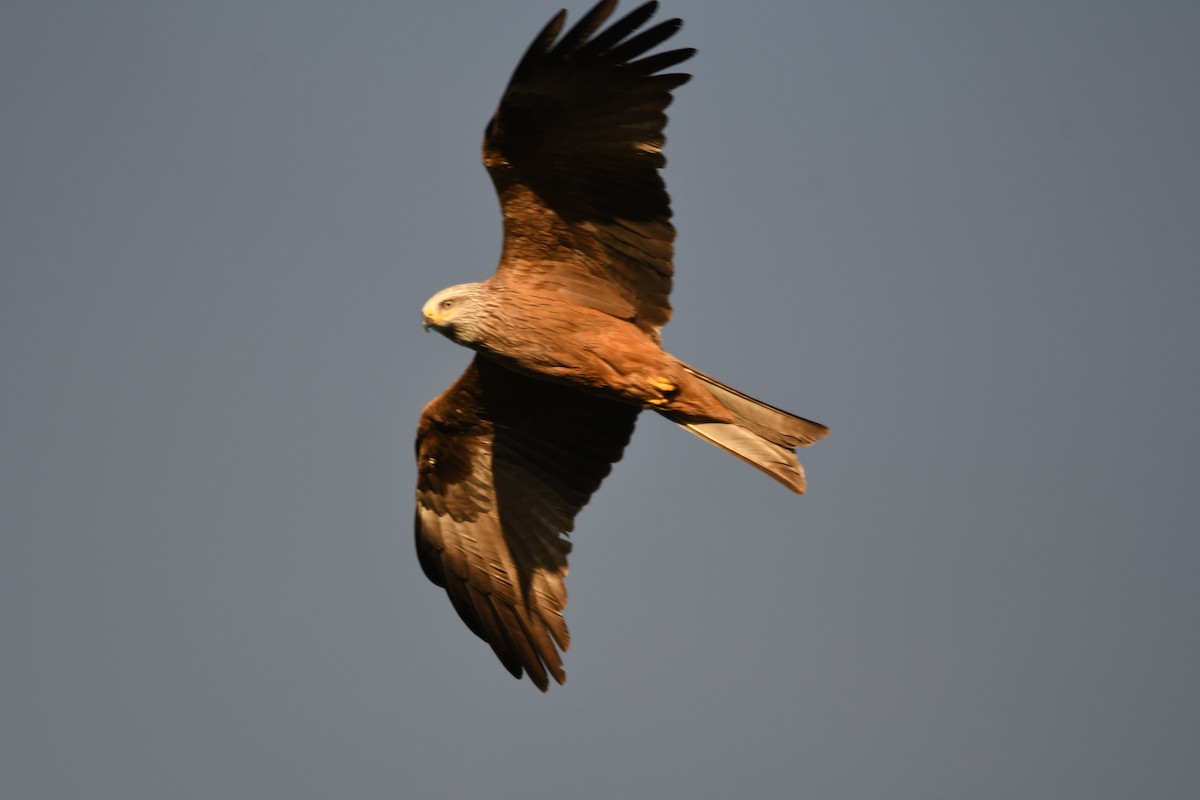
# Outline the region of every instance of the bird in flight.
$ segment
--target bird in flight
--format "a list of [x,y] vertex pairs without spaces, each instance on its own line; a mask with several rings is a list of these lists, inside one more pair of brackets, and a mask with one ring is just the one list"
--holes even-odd
[[618,3],[602,0],[560,38],[566,15],[561,10],[538,34],[517,66],[483,137],[483,160],[500,199],[505,241],[496,274],[486,281],[453,286],[435,294],[422,308],[424,324],[476,353],[462,377],[423,409],[416,440],[418,473],[415,534],[419,562],[430,581],[444,588],[467,627],[488,643],[514,678],[525,674],[544,692],[552,679],[565,683],[561,654],[569,646],[564,581],[574,519],[622,455],[641,410],[651,410],[769,475],[796,493],[805,492],[804,472],[793,451],[823,438],[828,428],[753,399],[671,356],[661,346],[660,328],[670,319],[675,229],[662,176],[665,116],[673,91],[692,76],[668,70],[695,55],[691,48],[645,54],[675,34],[683,23],[674,18],[641,30],[658,8],[649,1],[600,31]]

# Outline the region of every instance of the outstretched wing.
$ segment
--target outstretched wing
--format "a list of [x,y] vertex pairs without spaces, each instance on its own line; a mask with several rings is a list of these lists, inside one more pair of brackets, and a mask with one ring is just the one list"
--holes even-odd
[[574,518],[610,471],[630,439],[639,409],[512,372],[478,355],[457,382],[424,409],[417,435],[418,482],[415,536],[420,564],[431,581],[445,588],[459,614],[472,631],[489,643],[505,667],[518,679],[524,671],[543,692],[548,688],[548,674],[561,684],[565,679],[559,650],[566,651],[570,640],[562,613],[567,601],[564,585],[570,544],[562,535],[572,530]]
[[672,90],[688,81],[691,75],[661,72],[693,56],[694,49],[679,49],[643,56],[681,28],[680,19],[671,19],[634,34],[655,13],[657,2],[647,2],[596,35],[616,6],[616,0],[602,0],[559,40],[566,13],[561,11],[538,35],[518,65],[484,136],[483,157],[501,201],[505,234],[504,250],[495,281],[564,294],[573,302],[633,321],[653,336],[669,320],[674,232],[668,195],[662,177],[665,116]]

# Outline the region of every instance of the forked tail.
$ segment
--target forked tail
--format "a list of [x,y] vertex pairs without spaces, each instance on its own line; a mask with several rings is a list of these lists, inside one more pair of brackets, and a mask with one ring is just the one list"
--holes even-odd
[[748,396],[691,367],[685,367],[692,376],[698,379],[735,419],[735,424],[715,422],[690,422],[675,417],[667,411],[666,416],[696,435],[738,457],[767,474],[797,493],[802,494],[806,491],[804,471],[795,454],[795,448],[812,444],[828,433],[828,427],[781,410]]

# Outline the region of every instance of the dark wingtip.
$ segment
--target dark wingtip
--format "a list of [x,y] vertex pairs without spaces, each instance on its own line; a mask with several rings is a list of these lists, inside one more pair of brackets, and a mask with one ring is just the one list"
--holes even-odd
[[617,5],[617,0],[601,0],[580,18],[576,23],[555,46],[555,51],[561,53],[569,52],[575,50],[591,36],[611,15]]
[[533,40],[519,61],[513,73],[513,79],[532,71],[550,51],[566,20],[566,9],[560,9],[547,23]]

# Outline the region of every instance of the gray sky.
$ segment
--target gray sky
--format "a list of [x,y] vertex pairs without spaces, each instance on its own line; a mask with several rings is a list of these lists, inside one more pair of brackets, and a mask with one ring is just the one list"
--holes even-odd
[[420,330],[419,305],[440,287],[489,275],[499,252],[499,213],[478,154],[480,133],[519,54],[557,6],[547,2],[28,2],[8,2],[0,29],[0,644],[0,796],[7,798],[419,798],[806,797],[832,799],[1192,798],[1200,781],[1200,583],[1195,498],[1200,471],[1200,277],[1200,6],[1193,2],[667,2],[664,12],[687,20],[677,44],[701,48],[671,116],[668,177],[680,231],[670,350],[749,393],[832,426],[832,436],[803,454],[811,489],[804,499],[652,415],[578,524],[570,582],[568,684],[545,695],[510,677],[421,574],[411,544],[413,430],[422,405],[450,383],[470,354]]

